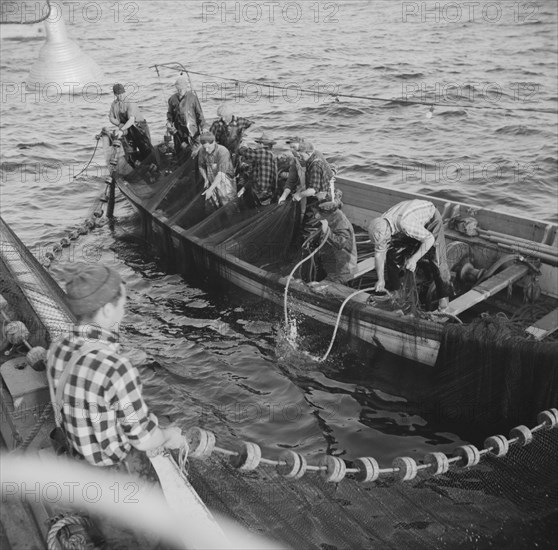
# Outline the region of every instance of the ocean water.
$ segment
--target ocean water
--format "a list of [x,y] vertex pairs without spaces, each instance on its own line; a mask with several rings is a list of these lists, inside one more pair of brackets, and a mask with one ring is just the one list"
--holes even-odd
[[[124,83],[147,117],[155,141],[163,137],[167,100],[177,73],[168,69],[153,70],[152,65],[179,61],[189,70],[207,119],[212,120],[221,101],[233,101],[238,114],[256,120],[257,127],[281,141],[288,136],[303,135],[341,167],[342,175],[381,185],[444,197],[557,223],[557,3],[553,1],[464,3],[368,1],[320,2],[199,2],[159,1],[113,2],[81,2],[72,13],[66,4],[62,9],[70,37],[101,66],[105,76],[79,96],[58,95],[56,85],[26,94],[23,84],[43,42],[33,35],[18,36],[13,27],[2,35],[0,141],[2,166],[1,215],[38,256],[84,219],[107,174],[100,150],[82,176],[73,178],[93,156],[96,133],[107,124],[113,82]],[[106,226],[79,240],[63,260],[100,259],[117,266],[127,280],[130,298],[124,337],[148,352],[149,362],[143,370],[146,392],[155,410],[185,427],[198,424],[214,430],[220,439],[241,438],[259,442],[268,457],[287,447],[311,456],[328,451],[343,457],[374,456],[383,464],[400,455],[411,456],[434,450],[448,451],[463,441],[476,439],[457,414],[451,423],[428,413],[429,369],[389,355],[349,348],[342,339],[324,365],[285,348],[280,333],[282,310],[233,289],[224,294],[165,273],[157,256],[138,237],[137,221],[131,208],[120,200],[115,228]],[[330,330],[316,325],[300,343],[301,349],[323,354],[329,342]],[[62,280],[59,262],[51,267],[56,279]],[[401,98],[428,105],[400,105]],[[21,16],[30,20],[33,6]]]

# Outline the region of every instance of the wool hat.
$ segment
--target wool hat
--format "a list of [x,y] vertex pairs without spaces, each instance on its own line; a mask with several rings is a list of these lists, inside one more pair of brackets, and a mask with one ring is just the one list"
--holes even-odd
[[182,75],[178,77],[175,82],[175,86],[179,86],[188,88],[190,87],[190,83],[188,78],[186,76]]
[[200,136],[200,143],[213,143],[215,140],[215,136],[212,132],[208,131],[204,131]]
[[254,142],[259,143],[263,145],[271,146],[276,145],[277,141],[270,138],[264,133],[262,133],[260,137],[254,139]]
[[113,93],[116,95],[125,93],[125,89],[123,85],[119,83],[115,83],[113,87]]
[[233,106],[229,103],[223,103],[218,107],[217,111],[217,115],[220,117],[226,117],[230,115],[233,115],[234,111]]
[[117,296],[121,286],[122,280],[118,272],[102,264],[98,263],[88,264],[80,262],[68,270],[66,277],[66,290],[68,305],[73,314],[77,316],[81,316],[93,313],[106,304],[110,302]]

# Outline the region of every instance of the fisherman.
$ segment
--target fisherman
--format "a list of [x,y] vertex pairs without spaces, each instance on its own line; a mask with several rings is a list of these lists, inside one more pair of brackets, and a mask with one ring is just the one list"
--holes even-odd
[[116,132],[117,137],[124,135],[128,143],[132,149],[132,164],[136,161],[143,161],[151,155],[154,163],[158,164],[158,160],[157,155],[152,145],[149,128],[147,122],[137,106],[129,100],[124,98],[125,89],[122,84],[118,83],[113,86],[113,91],[115,98],[111,106],[109,113],[109,118],[110,122],[119,128]]
[[268,138],[266,134],[262,132],[262,136],[253,140],[260,146],[257,148],[250,148],[242,144],[239,148],[239,153],[241,161],[247,161],[251,166],[250,176],[245,182],[245,186],[250,194],[253,201],[256,205],[268,205],[276,198],[277,188],[277,161],[272,151],[272,148],[276,141]]
[[204,194],[206,201],[206,210],[210,212],[228,203],[236,197],[236,185],[234,177],[234,171],[230,153],[227,148],[216,143],[215,136],[210,132],[205,132],[200,135],[200,140],[202,147],[198,156],[199,170],[204,182]]
[[190,82],[188,77],[182,75],[178,77],[175,83],[176,93],[171,96],[168,101],[167,126],[169,132],[173,134],[175,153],[177,156],[183,151],[188,149],[192,150],[199,145],[199,136],[206,127],[206,123],[199,100],[195,92],[191,88]]
[[[420,245],[416,251],[406,260],[405,268],[411,272],[415,271],[418,262],[424,255],[428,258],[433,269],[433,275],[439,299],[439,310],[444,311],[448,306],[448,299],[450,292],[450,273],[447,263],[444,231],[442,217],[432,202],[416,199],[401,202],[395,205],[381,216],[372,220],[368,228],[370,238],[375,247],[375,263],[378,280],[375,286],[375,292],[381,292],[385,290],[398,291],[400,287],[399,269],[389,248],[393,238],[402,234],[416,240]],[[388,280],[386,284],[384,271],[386,271]]]
[[253,122],[245,118],[235,116],[232,108],[230,104],[224,103],[217,109],[217,114],[220,118],[211,124],[210,131],[215,137],[217,144],[224,146],[229,150],[233,162],[236,166],[237,153],[245,130],[252,126]]
[[279,200],[280,204],[285,201],[288,196],[292,194],[292,199],[295,201],[307,200],[306,211],[317,204],[316,194],[330,192],[332,185],[334,182],[335,172],[332,166],[326,161],[321,152],[317,151],[314,147],[312,143],[308,142],[301,138],[293,138],[287,142],[291,147],[294,158],[293,162],[289,171],[289,175],[286,186]]
[[77,319],[77,325],[52,343],[47,354],[47,368],[53,397],[58,392],[63,404],[61,411],[61,424],[73,454],[94,466],[109,467],[123,464],[131,471],[138,474],[137,465],[143,462],[139,452],[161,448],[176,449],[184,446],[185,440],[178,427],[160,428],[156,417],[149,411],[142,394],[142,386],[138,370],[121,351],[119,341],[119,329],[124,316],[126,289],[118,272],[102,264],[78,263],[68,275],[66,286],[67,302],[71,311]]
[[330,231],[325,244],[317,254],[322,268],[326,274],[325,280],[341,283],[345,283],[352,278],[357,266],[357,249],[353,226],[341,209],[342,205],[342,192],[335,188],[333,200],[330,194],[322,192],[317,195],[318,205],[313,207],[314,217],[321,222],[322,232],[326,233],[328,226]]

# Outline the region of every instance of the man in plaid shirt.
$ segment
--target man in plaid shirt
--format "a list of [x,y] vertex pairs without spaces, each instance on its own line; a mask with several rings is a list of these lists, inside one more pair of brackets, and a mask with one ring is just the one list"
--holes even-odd
[[[180,429],[175,427],[159,429],[157,419],[149,410],[142,396],[142,386],[137,368],[120,351],[118,330],[124,315],[126,291],[119,274],[114,270],[101,264],[78,264],[66,285],[68,304],[78,321],[68,334],[62,336],[51,344],[47,356],[47,365],[49,381],[53,395],[57,393],[59,384],[64,378],[61,423],[74,454],[95,466],[115,466],[126,460],[133,449],[147,451],[161,447],[178,448],[185,444]],[[70,369],[67,377],[62,378],[66,368]]]
[[450,274],[447,262],[443,222],[440,214],[432,202],[417,199],[402,202],[395,205],[380,217],[373,220],[368,227],[370,238],[375,246],[375,265],[378,279],[374,289],[379,293],[386,288],[384,269],[387,269],[389,290],[396,290],[400,289],[399,270],[388,253],[392,238],[399,234],[403,234],[421,243],[418,249],[406,260],[405,268],[414,273],[418,261],[428,253],[433,266],[434,278],[439,299],[439,310],[447,309],[450,286]]
[[215,137],[217,144],[224,146],[228,149],[232,157],[234,164],[236,161],[236,157],[243,134],[245,130],[252,126],[253,122],[248,119],[241,117],[237,117],[233,114],[233,110],[229,104],[223,104],[218,109],[217,114],[220,118],[212,124],[209,130]]
[[254,149],[241,145],[239,149],[239,154],[242,159],[248,161],[251,165],[251,177],[246,183],[254,197],[256,202],[262,205],[269,205],[275,196],[277,189],[277,160],[271,150],[276,141],[269,139],[264,133],[253,141],[261,145],[261,147]]
[[286,186],[278,202],[281,203],[293,192],[293,200],[298,201],[307,197],[307,208],[317,205],[318,199],[315,197],[320,193],[325,194],[330,192],[331,181],[334,177],[335,173],[333,169],[325,159],[320,151],[316,151],[312,143],[299,138],[293,138],[289,143],[293,152],[295,159],[297,159],[304,170],[302,178],[305,181],[301,181],[301,175],[296,162],[292,163]]

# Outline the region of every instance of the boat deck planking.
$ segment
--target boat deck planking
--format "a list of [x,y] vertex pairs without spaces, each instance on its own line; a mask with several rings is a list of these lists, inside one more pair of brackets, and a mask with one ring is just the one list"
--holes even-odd
[[468,309],[494,295],[520,279],[528,273],[530,268],[526,265],[520,264],[510,266],[474,287],[469,291],[449,303],[448,313],[455,315],[459,315]]
[[534,336],[536,340],[541,340],[558,330],[558,307],[540,319],[538,320],[532,325],[526,329],[526,332]]

